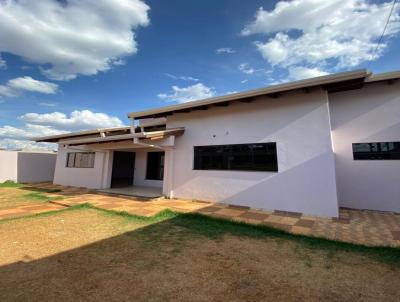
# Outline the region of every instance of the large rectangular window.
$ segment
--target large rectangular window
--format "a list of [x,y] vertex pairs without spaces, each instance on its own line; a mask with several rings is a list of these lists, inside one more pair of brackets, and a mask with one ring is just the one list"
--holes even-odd
[[222,145],[200,146],[194,146],[194,170],[227,170],[250,171],[270,171],[274,172],[278,171],[277,152],[276,143],[272,142],[272,143],[237,144],[233,145]]
[[352,143],[353,152],[353,156],[354,160],[400,160],[400,142],[376,142],[372,143]]
[[148,152],[147,155],[147,164],[146,179],[151,180],[163,180],[164,172],[164,152]]
[[93,168],[94,166],[95,156],[95,152],[68,152],[67,154],[67,158],[66,167],[71,168]]

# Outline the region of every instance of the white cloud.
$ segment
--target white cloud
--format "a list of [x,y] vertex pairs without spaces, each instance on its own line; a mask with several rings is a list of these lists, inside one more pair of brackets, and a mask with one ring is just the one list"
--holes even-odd
[[0,149],[19,150],[31,150],[52,151],[56,151],[57,149],[57,144],[49,143],[36,143],[32,141],[23,140],[11,139],[0,139]]
[[166,73],[165,74],[166,76],[173,79],[177,80],[190,81],[197,82],[200,80],[198,79],[193,77],[187,76],[177,76],[172,74]]
[[21,116],[20,119],[26,123],[22,126],[18,127],[7,125],[0,127],[0,148],[17,149],[47,149],[51,150],[55,149],[54,144],[49,144],[43,143],[37,144],[28,140],[37,137],[61,134],[71,131],[83,130],[99,128],[118,127],[123,125],[120,119],[103,113],[95,113],[88,110],[84,110],[82,111],[73,111],[68,117],[65,113],[55,112],[46,114],[32,113],[28,113]]
[[238,66],[238,68],[239,70],[246,74],[250,75],[258,72],[262,72],[266,70],[262,69],[256,69],[250,66],[246,63],[243,63]]
[[327,75],[328,73],[317,68],[309,68],[301,66],[297,66],[295,67],[290,67],[289,70],[289,79],[294,80],[299,80],[309,78],[317,77]]
[[36,125],[28,123],[21,128],[19,128],[7,125],[0,127],[0,138],[2,139],[6,138],[20,140],[24,140],[42,136],[55,135],[67,132],[63,130],[56,129],[50,126],[40,125]]
[[[384,39],[376,54],[377,42],[382,32],[392,4],[391,1],[375,4],[365,0],[295,0],[293,1],[281,1],[277,3],[274,9],[270,11],[260,8],[257,12],[254,21],[246,26],[242,31],[242,35],[260,34],[275,35],[265,42],[255,42],[256,46],[264,58],[271,64],[286,68],[290,66],[306,63],[321,66],[333,63],[332,67],[350,67],[358,65],[364,61],[369,61],[380,57],[387,46],[388,39]],[[392,36],[400,32],[400,6],[397,6],[393,14],[387,30],[385,36]]]
[[231,48],[218,48],[217,50],[216,48],[216,52],[219,54],[223,54],[225,53],[227,54],[231,54],[237,52],[233,49]]
[[9,80],[6,85],[0,85],[0,97],[15,97],[19,95],[23,91],[29,91],[47,94],[55,94],[58,89],[58,85],[50,82],[36,80],[28,76],[24,76],[26,77],[21,77]]
[[240,82],[243,84],[245,83],[248,82],[248,79],[245,79]]
[[14,97],[18,95],[17,91],[16,91],[8,86],[4,85],[0,85],[0,97]]
[[48,107],[55,107],[57,104],[56,103],[46,102],[41,102],[37,105]]
[[49,82],[36,80],[31,77],[27,76],[23,77],[21,77],[13,79],[8,81],[8,86],[15,89],[24,90],[42,93],[47,94],[54,94],[57,92],[58,86],[57,84],[51,83]]
[[0,2],[0,52],[8,52],[22,57],[28,61],[42,65],[42,72],[51,79],[66,80],[75,78],[78,74],[87,75],[93,75],[101,71],[107,71],[112,65],[121,63],[121,57],[137,53],[137,45],[133,29],[149,24],[148,12],[149,8],[142,0],[69,0],[65,2],[54,0],[31,1],[27,0],[9,0]]
[[238,93],[240,91],[234,90],[230,91],[226,91],[223,95],[227,95],[234,94]]
[[208,87],[201,83],[200,83],[185,87],[172,86],[172,93],[168,94],[164,93],[158,94],[159,98],[170,101],[175,101],[179,103],[183,103],[196,100],[208,98],[214,96],[215,92],[213,88]]
[[80,130],[96,128],[107,128],[124,126],[122,122],[119,118],[102,113],[95,113],[89,110],[74,110],[68,117],[66,114],[59,112],[47,113],[43,114],[35,113],[27,113],[21,116],[20,119],[27,123],[39,125],[43,125],[53,127],[59,130]]
[[0,69],[6,69],[7,67],[6,61],[2,59],[1,55],[0,58]]

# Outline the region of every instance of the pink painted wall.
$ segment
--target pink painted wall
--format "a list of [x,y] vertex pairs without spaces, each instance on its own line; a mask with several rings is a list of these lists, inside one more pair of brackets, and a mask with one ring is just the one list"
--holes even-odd
[[17,182],[25,182],[29,183],[40,182],[46,182],[53,181],[57,153],[20,151],[10,151],[0,150],[0,182],[3,182],[7,180],[11,180]]
[[[206,111],[197,111],[186,114],[175,114],[167,118],[167,128],[178,127],[185,127],[184,135],[177,138],[174,151],[167,153],[167,166],[171,170],[166,173],[167,178],[164,184],[164,193],[180,198],[204,200],[241,205],[270,210],[285,210],[325,216],[338,216],[338,210],[334,164],[334,158],[332,150],[327,96],[326,92],[319,90],[306,94],[301,92],[286,94],[277,99],[263,97],[252,103],[243,103],[237,102],[227,107],[213,107]],[[258,142],[277,142],[279,172],[211,171],[203,171],[193,170],[193,146],[244,143],[255,143]]]
[[335,154],[338,196],[340,206],[353,208],[400,212],[400,160],[353,160],[352,143],[371,142],[381,142],[400,141],[400,83],[396,82],[392,86],[383,82],[368,85],[361,89],[337,93],[329,95],[333,142]]
[[18,152],[14,151],[10,151],[0,150],[0,182],[3,182],[8,180],[17,181],[17,162]]

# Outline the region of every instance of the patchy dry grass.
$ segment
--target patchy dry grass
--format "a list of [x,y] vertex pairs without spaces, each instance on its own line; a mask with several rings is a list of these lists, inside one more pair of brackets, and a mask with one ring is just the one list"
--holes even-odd
[[146,218],[96,209],[86,206],[0,222],[0,301],[7,301],[214,301],[397,301],[400,294],[400,261],[399,250],[387,248],[370,248],[292,235],[268,228],[244,225],[194,214],[178,214],[168,211],[152,218]]
[[27,205],[36,205],[53,200],[59,200],[63,198],[60,196],[53,196],[60,190],[54,190],[38,189],[29,187],[13,182],[8,181],[0,184],[0,209],[16,208],[17,207]]
[[9,180],[6,181],[1,183],[0,184],[0,188],[17,188],[23,186],[23,185],[13,181]]

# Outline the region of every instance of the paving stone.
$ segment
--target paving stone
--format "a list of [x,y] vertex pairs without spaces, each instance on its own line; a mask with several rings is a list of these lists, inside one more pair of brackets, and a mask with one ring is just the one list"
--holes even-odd
[[281,221],[280,222],[281,224],[290,225],[294,225],[298,222],[299,218],[291,217],[283,217]]
[[247,211],[239,216],[239,217],[253,220],[262,221],[266,219],[270,215],[263,213],[254,213]]
[[311,229],[307,227],[299,226],[296,225],[291,227],[290,231],[296,234],[309,235],[311,233]]
[[274,214],[275,215],[269,215],[265,220],[264,218],[264,222],[273,223],[281,223],[281,222],[284,217],[285,216],[278,216]]
[[400,240],[400,231],[392,231],[392,235],[394,240]]
[[249,210],[250,208],[249,206],[235,205],[228,205],[228,208],[232,209],[243,210]]
[[295,225],[301,227],[305,227],[310,228],[314,225],[314,221],[313,220],[305,219],[299,219],[296,223]]
[[216,206],[209,206],[202,208],[198,210],[198,212],[207,213],[213,213],[218,211],[222,209],[221,208]]
[[216,213],[227,216],[232,217],[238,216],[246,212],[244,211],[246,210],[241,210],[229,208],[223,208],[225,209],[221,209]]
[[274,213],[274,215],[289,217],[300,218],[302,215],[302,213],[295,212],[283,211],[275,210]]
[[332,218],[332,221],[335,222],[344,224],[348,224],[350,223],[350,219],[348,218],[344,218],[341,217],[337,218]]

